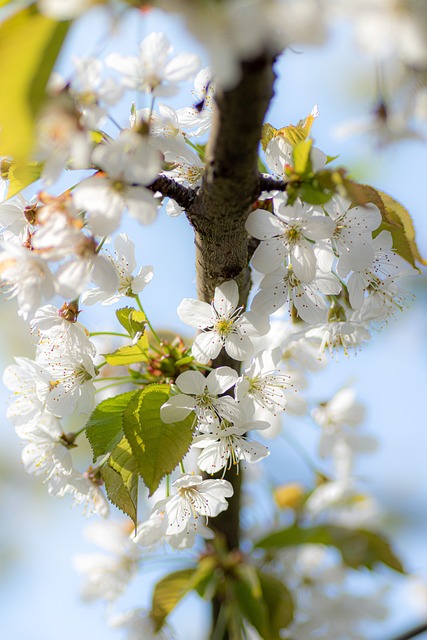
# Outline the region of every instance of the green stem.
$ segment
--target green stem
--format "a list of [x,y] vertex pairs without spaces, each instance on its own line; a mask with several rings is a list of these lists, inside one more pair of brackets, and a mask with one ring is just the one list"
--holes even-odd
[[182,461],[180,461],[180,468],[182,473],[186,473],[185,470],[184,465]]
[[161,341],[158,335],[154,329],[147,316],[142,306],[138,294],[136,297],[136,301],[141,312],[143,312],[145,316],[147,323],[148,327],[149,327],[151,332],[158,343],[161,344]]
[[129,338],[129,335],[127,334],[116,332],[101,331],[97,332],[92,332],[90,333],[90,337],[105,335],[112,336],[116,336],[120,337]]
[[107,236],[104,236],[99,243],[95,250],[95,253],[99,253],[107,238]]
[[170,495],[170,474],[167,474],[166,477],[166,497],[168,498]]
[[101,387],[95,390],[95,394],[103,391],[107,389],[111,388],[125,384],[128,384],[129,382],[130,381],[126,380],[122,382],[117,382],[112,384]]

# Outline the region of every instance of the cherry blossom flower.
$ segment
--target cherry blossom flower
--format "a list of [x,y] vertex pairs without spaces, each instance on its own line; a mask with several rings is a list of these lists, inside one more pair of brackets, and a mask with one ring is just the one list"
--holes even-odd
[[227,480],[205,480],[199,475],[183,474],[171,485],[177,490],[177,494],[168,499],[165,505],[165,511],[167,515],[168,525],[166,531],[166,535],[176,534],[188,529],[191,520],[197,520],[199,516],[214,517],[229,507],[226,498],[233,496],[233,487]]
[[66,350],[46,339],[40,346],[37,357],[37,361],[44,366],[51,376],[50,391],[46,398],[46,406],[47,410],[58,417],[63,417],[71,414],[75,411],[82,413],[88,413],[93,409],[95,388],[93,383],[96,373],[92,359],[88,354]]
[[253,440],[249,440],[244,436],[249,429],[262,429],[268,427],[268,423],[262,422],[245,423],[237,425],[225,422],[217,426],[213,426],[207,434],[195,437],[192,446],[196,448],[201,448],[202,450],[197,460],[197,464],[202,471],[211,474],[217,473],[222,469],[229,469],[233,464],[237,466],[241,460],[247,463],[255,463],[265,458],[270,455],[268,448],[261,444]]
[[172,534],[168,532],[168,520],[166,510],[167,498],[156,503],[148,520],[138,524],[136,532],[133,538],[133,541],[143,547],[154,547],[162,543],[168,543],[173,549],[180,550],[191,548],[195,543],[197,534],[206,539],[214,539],[214,532],[206,526],[199,518],[191,520],[182,531]]
[[93,357],[96,353],[95,345],[90,341],[88,331],[81,323],[77,321],[78,311],[76,307],[71,304],[66,303],[59,309],[52,305],[46,305],[38,309],[30,323],[32,329],[37,331],[41,339],[48,339],[49,343],[55,347],[62,346],[75,352],[88,354]]
[[268,319],[251,311],[243,313],[241,308],[237,308],[239,296],[238,288],[235,280],[230,280],[215,289],[214,299],[211,305],[202,301],[186,298],[180,304],[177,311],[181,320],[194,328],[204,331],[196,337],[191,351],[193,355],[202,365],[217,357],[223,347],[232,358],[241,361],[251,356],[253,352],[253,346],[249,336],[262,335],[268,332],[269,326]]
[[112,602],[123,593],[137,570],[140,557],[140,550],[129,538],[129,528],[126,523],[115,521],[102,521],[93,523],[86,528],[85,537],[91,542],[95,544],[107,553],[76,554],[73,558],[73,564],[77,571],[84,575],[85,581],[82,588],[82,598],[87,601],[102,599],[108,602]]
[[10,242],[0,241],[0,279],[4,284],[9,298],[17,297],[18,313],[26,320],[32,315],[44,300],[52,298],[55,292],[53,276],[47,264],[42,258],[26,248]]
[[17,434],[26,444],[22,452],[21,457],[23,465],[27,473],[37,475],[44,475],[46,483],[54,476],[68,476],[73,472],[71,455],[67,447],[67,443],[63,438],[63,432],[57,419],[50,415],[46,414],[36,422],[17,427]]
[[174,383],[182,393],[170,397],[160,410],[161,419],[166,423],[170,423],[182,420],[194,411],[198,419],[222,417],[232,420],[243,418],[240,408],[234,399],[229,396],[218,397],[229,389],[237,382],[238,374],[229,367],[219,367],[209,373],[206,378],[200,371],[186,371],[179,375]]
[[3,377],[3,382],[6,387],[14,393],[14,400],[7,410],[7,418],[15,425],[24,425],[33,421],[39,420],[45,411],[46,400],[51,388],[51,376],[49,371],[44,367],[30,358],[16,357],[15,364],[10,365],[4,370]]
[[115,257],[107,254],[107,256],[115,270],[119,281],[117,292],[112,295],[110,290],[106,291],[99,287],[84,292],[82,296],[82,303],[90,305],[97,303],[104,305],[114,304],[124,296],[135,297],[142,291],[151,280],[153,276],[153,270],[151,266],[145,266],[141,267],[135,277],[132,273],[136,267],[136,262],[134,253],[135,245],[126,234],[119,234],[114,241]]
[[146,225],[155,219],[157,212],[157,205],[152,192],[144,187],[155,180],[161,168],[159,151],[153,148],[147,138],[133,131],[125,130],[117,140],[96,146],[92,154],[92,160],[103,172],[82,181],[74,191],[74,199],[76,206],[88,212],[88,222],[91,229],[96,235],[105,236],[116,230],[119,225],[123,210],[127,208],[130,215]]
[[271,352],[265,352],[256,356],[249,368],[247,368],[239,378],[236,384],[236,398],[240,403],[246,398],[263,409],[273,413],[284,410],[286,403],[286,390],[290,389],[289,377],[277,371],[274,365]]
[[256,312],[263,310],[270,313],[282,307],[288,301],[290,308],[295,307],[300,317],[307,323],[315,324],[326,320],[328,305],[322,294],[331,295],[337,295],[341,290],[341,285],[337,277],[332,273],[327,274],[318,270],[314,278],[308,281],[303,281],[298,278],[291,267],[286,268],[280,268],[273,272],[266,275],[261,282],[259,290],[252,303],[252,309]]
[[372,245],[372,232],[380,226],[382,219],[379,209],[373,204],[352,207],[350,201],[340,196],[334,196],[329,202],[324,205],[325,210],[333,220],[335,227],[332,236],[332,242],[339,255],[346,254],[352,270],[361,270],[369,266],[372,262],[374,257]]
[[246,228],[250,234],[261,241],[252,258],[252,266],[262,273],[269,273],[284,265],[291,265],[294,272],[299,279],[308,282],[314,278],[316,271],[316,259],[312,241],[328,238],[332,235],[334,228],[332,221],[324,215],[315,212],[313,208],[296,201],[293,206],[281,205],[275,215],[261,209],[252,212],[247,219]]
[[106,64],[121,74],[121,81],[125,87],[151,93],[157,96],[173,96],[178,90],[178,82],[191,78],[200,65],[198,56],[191,54],[179,54],[170,59],[172,48],[164,33],[151,33],[140,44],[139,57],[131,56],[125,56],[115,53],[109,55],[106,60]]

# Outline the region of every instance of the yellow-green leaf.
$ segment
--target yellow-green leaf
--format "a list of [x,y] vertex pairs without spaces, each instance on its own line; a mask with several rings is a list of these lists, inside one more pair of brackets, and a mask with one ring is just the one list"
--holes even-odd
[[414,225],[411,216],[404,206],[387,194],[378,191],[384,205],[383,218],[383,222],[390,227],[384,227],[389,229],[393,237],[393,247],[399,254],[416,268],[416,262],[426,266],[427,262],[420,254],[416,241],[416,237]]
[[283,137],[286,141],[294,147],[299,143],[307,139],[310,133],[312,125],[316,116],[312,113],[303,120],[298,123],[298,125],[289,125],[284,127],[280,129],[275,131],[275,136],[279,136]]
[[116,316],[119,322],[128,333],[133,339],[137,333],[143,333],[145,329],[147,322],[146,317],[144,312],[135,309],[131,307],[124,307],[116,311]]
[[13,197],[19,193],[25,188],[39,179],[42,171],[42,163],[37,162],[25,163],[20,163],[12,162],[8,171],[7,178],[9,182],[6,197],[8,199]]
[[110,354],[105,354],[105,358],[107,363],[113,366],[125,366],[146,361],[148,349],[148,338],[144,335],[138,340],[136,344],[123,347],[118,349]]
[[265,151],[267,147],[269,142],[274,138],[277,133],[277,129],[275,129],[272,125],[268,123],[264,123],[262,127],[261,142],[262,149]]
[[104,482],[107,494],[111,502],[123,512],[130,517],[136,526],[137,522],[137,513],[136,496],[132,498],[131,492],[125,484],[121,475],[109,466],[106,466],[101,469],[101,475]]
[[296,144],[293,150],[293,161],[294,165],[293,168],[295,173],[301,176],[307,173],[311,173],[312,167],[310,157],[310,153],[313,141],[308,139],[303,141]]
[[156,584],[153,594],[152,603],[152,610],[151,614],[156,626],[156,631],[160,630],[164,623],[166,618],[169,614],[192,587],[192,580],[196,572],[196,568],[190,568],[175,572],[166,576]]
[[0,69],[0,85],[2,89],[2,99],[0,103],[0,155],[10,156],[23,163],[31,152],[33,145],[35,118],[44,100],[46,84],[63,42],[69,26],[67,22],[59,23],[41,14],[32,6],[19,11],[4,21],[0,26],[0,58],[2,62]]
[[356,204],[374,203],[380,211],[382,216],[382,224],[374,234],[378,234],[383,230],[389,230],[393,239],[393,247],[395,251],[415,268],[417,268],[417,263],[427,266],[427,261],[423,259],[417,245],[414,225],[410,215],[403,205],[387,194],[377,190],[371,186],[358,184],[347,180],[345,184],[348,197]]
[[115,477],[111,474],[104,474],[112,484],[106,484],[107,493],[114,504],[132,518],[136,526],[137,518],[138,478],[137,464],[129,443],[124,436],[120,442],[111,453],[108,463],[111,468],[120,476],[123,484]]

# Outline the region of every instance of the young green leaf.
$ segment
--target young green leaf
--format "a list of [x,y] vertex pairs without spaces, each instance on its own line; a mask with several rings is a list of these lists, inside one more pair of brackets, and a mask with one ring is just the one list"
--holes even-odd
[[267,609],[267,616],[270,632],[273,638],[277,637],[281,638],[280,632],[291,624],[294,616],[294,603],[291,594],[285,585],[276,577],[261,571],[257,570],[259,582],[261,586],[263,600]]
[[155,624],[156,632],[161,629],[167,617],[180,601],[193,587],[193,579],[197,571],[196,567],[175,572],[166,576],[157,583],[154,589],[152,599],[152,608],[151,615]]
[[263,595],[261,585],[257,573],[256,568],[249,565],[242,564],[235,568],[234,592],[237,605],[241,613],[256,630],[264,640],[280,640],[279,635],[271,636],[268,619],[268,611],[263,599]]
[[182,421],[170,424],[163,423],[160,417],[160,407],[167,401],[171,388],[167,385],[153,384],[135,394],[125,411],[123,417],[123,430],[130,443],[138,465],[139,472],[151,495],[157,488],[165,475],[172,472],[188,451],[192,441],[193,421],[192,414]]
[[106,485],[107,493],[114,504],[125,513],[131,517],[136,527],[137,521],[138,481],[138,471],[136,461],[129,443],[124,436],[119,443],[111,453],[108,463],[112,470],[119,475],[123,484],[121,484],[115,476],[104,471],[103,477],[105,482],[104,474],[107,479]]
[[146,319],[144,312],[135,309],[130,307],[124,307],[116,311],[116,316],[119,322],[122,326],[127,332],[133,339],[137,333],[143,333],[147,324]]
[[148,339],[144,334],[136,343],[136,344],[123,347],[116,350],[110,354],[104,354],[105,359],[108,364],[112,366],[126,366],[147,361],[148,353]]
[[303,141],[296,144],[293,150],[293,168],[295,173],[301,176],[304,176],[312,172],[312,165],[310,157],[310,153],[313,141],[310,139],[308,139]]
[[6,197],[7,199],[11,198],[21,192],[25,188],[40,178],[42,170],[42,163],[38,162],[24,163],[20,163],[12,162],[7,173],[6,179],[9,181]]
[[86,435],[92,448],[94,461],[100,456],[110,452],[119,443],[123,436],[122,420],[124,411],[137,391],[131,391],[102,401],[93,411],[86,425]]
[[136,526],[137,522],[137,488],[130,483],[128,488],[125,484],[122,477],[119,473],[109,466],[106,466],[101,469],[101,476],[104,482],[107,495],[111,502],[123,512],[130,517]]

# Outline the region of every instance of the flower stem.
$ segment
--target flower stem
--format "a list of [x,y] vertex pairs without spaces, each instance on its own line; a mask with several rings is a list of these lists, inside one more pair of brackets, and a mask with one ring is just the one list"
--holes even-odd
[[92,332],[90,333],[90,337],[105,335],[111,336],[115,336],[129,338],[129,335],[122,333],[116,332],[100,331],[98,332]]
[[143,312],[146,318],[147,324],[150,329],[151,332],[158,343],[161,344],[160,338],[154,329],[147,316],[142,306],[138,294],[136,297],[136,301],[141,312]]

